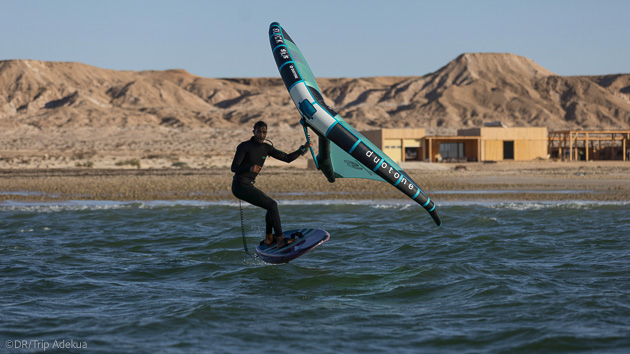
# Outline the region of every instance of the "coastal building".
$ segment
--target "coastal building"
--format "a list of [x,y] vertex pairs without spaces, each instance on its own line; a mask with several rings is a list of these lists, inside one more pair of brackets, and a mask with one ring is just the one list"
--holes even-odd
[[444,161],[474,161],[531,160],[548,157],[547,147],[548,143],[547,128],[531,127],[524,128],[518,127],[510,128],[498,123],[485,127],[459,130],[456,136],[426,136],[424,129],[383,129],[360,132],[369,139],[394,160],[402,162],[421,161],[439,162]]
[[507,160],[522,161],[540,159],[546,159],[548,156],[547,148],[548,138],[548,131],[546,127],[524,127],[484,126],[486,127],[458,130],[458,137],[479,137],[479,143],[477,154],[478,161],[500,161]]
[[402,162],[423,161],[427,162],[502,161],[522,161],[553,158],[570,161],[583,160],[630,160],[630,130],[588,130],[548,131],[547,127],[507,127],[498,121],[478,128],[457,130],[457,135],[449,136],[428,136],[425,129],[379,129],[360,132],[395,161]]

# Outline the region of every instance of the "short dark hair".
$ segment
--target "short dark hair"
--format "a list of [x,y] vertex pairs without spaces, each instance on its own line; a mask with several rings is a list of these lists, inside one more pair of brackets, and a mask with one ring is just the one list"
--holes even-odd
[[253,129],[256,130],[258,128],[263,127],[268,128],[266,123],[265,122],[261,120],[261,121],[256,122],[254,125]]

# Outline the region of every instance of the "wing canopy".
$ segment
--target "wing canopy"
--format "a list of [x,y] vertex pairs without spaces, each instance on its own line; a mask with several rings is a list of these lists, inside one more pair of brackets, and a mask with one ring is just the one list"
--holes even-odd
[[312,129],[319,137],[319,153],[316,159],[319,168],[331,183],[337,178],[360,178],[376,180],[389,183],[425,208],[438,226],[442,226],[435,204],[409,176],[395,162],[368,139],[360,133],[324,102],[323,95],[308,64],[298,47],[288,34],[278,23],[274,22],[270,26],[269,32],[272,51],[282,79],[302,117],[302,123]]

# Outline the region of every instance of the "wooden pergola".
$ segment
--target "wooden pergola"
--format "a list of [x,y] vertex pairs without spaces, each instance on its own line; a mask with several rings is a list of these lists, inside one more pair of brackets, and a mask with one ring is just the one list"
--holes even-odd
[[[549,153],[556,150],[558,151],[558,155],[563,161],[565,158],[565,153],[568,153],[568,161],[579,160],[579,154],[584,154],[585,160],[589,161],[594,159],[594,155],[600,159],[616,160],[616,147],[621,147],[621,160],[626,161],[630,152],[630,148],[629,144],[630,138],[630,130],[581,130],[577,131],[571,130],[565,131],[550,131],[548,138],[548,149]],[[605,150],[610,147],[610,153],[605,156]]]

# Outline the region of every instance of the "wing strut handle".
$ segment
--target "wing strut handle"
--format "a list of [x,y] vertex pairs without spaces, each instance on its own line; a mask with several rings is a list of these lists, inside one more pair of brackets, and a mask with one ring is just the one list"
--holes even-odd
[[[311,143],[306,124],[304,120],[304,118],[303,117],[300,121],[300,123],[303,127],[307,143]],[[311,145],[310,148],[309,146],[310,150],[317,169],[320,170],[319,165],[313,149]]]

